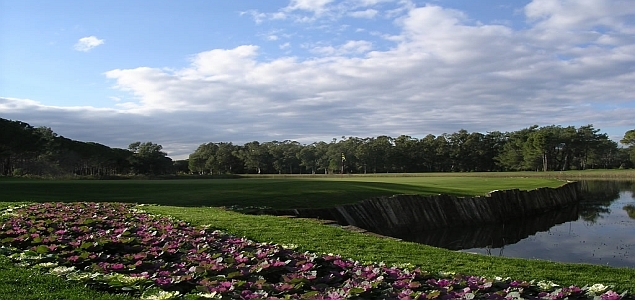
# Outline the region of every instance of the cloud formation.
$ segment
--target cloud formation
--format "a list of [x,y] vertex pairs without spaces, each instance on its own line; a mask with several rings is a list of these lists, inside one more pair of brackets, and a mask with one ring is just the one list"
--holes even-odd
[[[60,108],[47,106],[35,101],[0,97],[0,109],[6,116],[51,127],[56,131],[71,138],[90,141],[99,136],[99,142],[112,146],[124,147],[137,140],[159,143],[174,157],[184,158],[201,143],[227,141],[239,143],[290,139],[308,143],[346,136],[410,135],[417,137],[466,129],[470,131],[512,131],[535,124],[584,125],[590,123],[603,130],[635,126],[635,41],[635,7],[627,6],[625,1],[551,1],[535,0],[523,9],[528,28],[518,29],[503,25],[475,23],[465,12],[433,5],[416,7],[406,2],[401,13],[393,20],[398,33],[381,35],[390,47],[379,49],[374,41],[361,39],[333,41],[310,49],[314,57],[283,56],[264,59],[260,45],[243,45],[227,49],[213,49],[194,54],[186,67],[177,69],[160,66],[115,69],[105,73],[116,89],[131,96],[116,102],[116,109],[100,109],[89,107]],[[293,1],[284,11],[288,18],[297,11],[308,11],[323,16],[335,14],[339,3],[330,1]],[[379,1],[360,1],[338,15],[373,7],[379,15],[386,16],[396,12],[379,11]]]
[[87,36],[89,37],[84,37],[79,39],[77,43],[73,46],[76,51],[87,52],[96,47],[105,43],[103,39],[98,39],[97,37],[93,36]]

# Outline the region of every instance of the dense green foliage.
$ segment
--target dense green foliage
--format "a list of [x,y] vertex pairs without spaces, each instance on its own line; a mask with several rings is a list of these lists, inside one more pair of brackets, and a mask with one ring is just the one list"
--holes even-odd
[[129,149],[112,148],[98,143],[77,141],[59,136],[48,127],[40,127],[36,128],[24,122],[7,120],[0,118],[0,174],[5,176],[18,175],[32,175],[54,177],[69,175],[98,176],[109,176],[125,174],[160,174],[175,173],[175,168],[171,159],[167,157],[161,146],[148,142],[144,143],[138,142],[131,144]]
[[504,171],[547,171],[582,170],[590,168],[626,168],[634,166],[625,149],[620,149],[617,144],[591,125],[576,128],[572,126],[566,127],[552,125],[544,127],[533,126],[514,132],[490,132],[486,134],[461,130],[455,133],[437,136],[431,135],[419,139],[403,135],[396,138],[385,136],[370,138],[344,137],[340,140],[335,139],[329,143],[321,142],[304,145],[294,141],[276,141],[261,143],[254,141],[241,146],[230,143],[208,143],[200,145],[189,157],[189,169],[200,174],[219,173],[275,173],[282,174],[315,173],[349,173],[356,174],[398,172],[471,172]]
[[617,144],[591,125],[576,128],[572,126],[564,127],[555,125],[540,127],[536,125],[513,132],[489,132],[485,134],[463,130],[450,134],[428,135],[420,139],[404,135],[395,138],[387,136],[366,138],[344,137],[327,142],[321,141],[306,145],[295,141],[250,142],[243,145],[235,145],[230,142],[212,142],[201,144],[186,160],[173,162],[162,150],[162,146],[151,142],[134,142],[126,149],[111,148],[97,143],[75,141],[55,134],[50,128],[44,127],[35,128],[23,122],[0,119],[0,174],[5,175],[30,175],[59,177],[68,175],[109,176],[117,175],[214,174],[346,174],[436,172],[547,171],[554,171],[596,169],[633,168],[635,159],[635,130],[628,131],[621,143],[631,148],[619,148]]
[[628,146],[628,151],[631,161],[635,162],[635,129],[626,132],[622,140],[620,140],[621,143]]

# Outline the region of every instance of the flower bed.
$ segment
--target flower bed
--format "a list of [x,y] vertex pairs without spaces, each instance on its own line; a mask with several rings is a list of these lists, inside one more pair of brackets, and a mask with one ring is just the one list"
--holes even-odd
[[21,265],[47,269],[49,273],[84,283],[94,288],[117,293],[129,293],[147,299],[195,299],[212,298],[235,299],[460,299],[510,299],[517,298],[540,299],[562,299],[567,297],[581,299],[633,299],[632,295],[618,294],[599,284],[588,287],[561,287],[549,282],[528,282],[497,278],[492,279],[455,274],[432,274],[410,266],[387,266],[381,263],[363,264],[331,254],[302,253],[280,245],[259,243],[200,226],[196,227],[168,217],[151,215],[137,209],[131,204],[109,203],[46,203],[3,210],[0,215],[0,250]]

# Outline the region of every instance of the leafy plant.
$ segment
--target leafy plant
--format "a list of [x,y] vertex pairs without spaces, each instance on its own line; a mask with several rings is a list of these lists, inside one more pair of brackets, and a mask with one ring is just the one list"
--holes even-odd
[[591,299],[597,297],[616,299],[632,299],[632,295],[615,293],[602,284],[589,287],[561,287],[549,282],[530,282],[499,278],[490,279],[482,277],[448,273],[434,274],[409,266],[388,266],[382,263],[362,263],[331,254],[300,253],[289,247],[268,243],[259,243],[243,238],[232,236],[205,226],[194,226],[172,218],[147,214],[131,204],[82,202],[78,203],[48,203],[5,209],[0,227],[0,245],[3,253],[22,266],[45,269],[52,274],[83,283],[99,290],[135,295],[147,299],[188,299],[211,298],[253,299],[426,299],[481,298],[485,299],[524,298],[558,299],[565,298]]

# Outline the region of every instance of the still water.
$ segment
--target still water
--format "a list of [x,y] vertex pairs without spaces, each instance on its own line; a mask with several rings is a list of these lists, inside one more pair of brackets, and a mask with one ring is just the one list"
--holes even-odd
[[614,181],[585,181],[581,183],[584,199],[577,205],[535,217],[511,223],[491,225],[472,228],[455,228],[430,231],[419,231],[409,232],[406,236],[392,235],[402,239],[449,249],[495,256],[500,256],[533,259],[541,259],[561,262],[584,263],[635,268],[635,183]]

